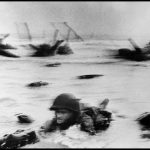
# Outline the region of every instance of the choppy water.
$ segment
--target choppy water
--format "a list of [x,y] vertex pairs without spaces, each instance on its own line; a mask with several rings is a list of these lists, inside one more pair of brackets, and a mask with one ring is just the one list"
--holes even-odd
[[[49,57],[43,58],[32,58],[27,56],[32,51],[21,47],[16,50],[12,50],[13,53],[18,54],[23,57],[17,59],[0,56],[0,110],[0,124],[1,128],[0,133],[0,137],[5,134],[14,132],[18,129],[37,129],[48,119],[52,118],[53,114],[48,109],[51,104],[54,97],[61,93],[68,92],[72,93],[81,98],[83,102],[89,103],[91,105],[96,105],[105,98],[109,98],[110,102],[107,109],[112,112],[114,120],[108,130],[105,131],[94,136],[90,136],[83,132],[79,131],[78,127],[73,127],[64,134],[56,132],[48,136],[40,142],[36,144],[26,146],[26,147],[35,148],[67,147],[74,148],[146,148],[150,147],[150,139],[141,139],[142,130],[141,132],[140,127],[135,120],[140,114],[146,111],[150,111],[150,99],[149,101],[150,94],[149,90],[150,84],[150,61],[144,62],[138,62],[126,61],[119,59],[114,59],[111,55],[117,51],[111,49],[118,47],[109,41],[87,41],[83,42],[69,43],[74,52],[74,55]],[[24,113],[35,119],[34,123],[27,125],[18,124],[15,114]],[[38,88],[30,88],[26,87],[26,84],[37,81],[44,81],[49,83],[49,85]],[[105,75],[99,77],[87,80],[80,80],[76,78],[79,75],[84,75],[87,74],[100,74]],[[60,61],[61,65],[57,67],[45,67],[46,64]]]

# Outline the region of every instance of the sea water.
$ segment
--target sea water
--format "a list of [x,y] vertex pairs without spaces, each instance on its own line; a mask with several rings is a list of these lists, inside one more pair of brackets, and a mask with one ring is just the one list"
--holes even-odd
[[[46,120],[51,119],[55,115],[48,108],[50,107],[55,97],[62,93],[73,93],[76,97],[81,98],[81,102],[87,103],[92,106],[97,106],[103,99],[108,98],[110,101],[107,107],[108,111],[112,112],[113,120],[109,128],[105,131],[98,133],[94,136],[90,136],[86,133],[80,130],[78,126],[73,126],[63,133],[59,131],[48,135],[40,140],[38,143],[25,146],[27,148],[65,148],[142,148],[150,148],[150,140],[141,138],[143,132],[140,126],[135,120],[140,114],[150,110],[150,94],[149,90],[150,84],[150,61],[142,62],[126,61],[128,60],[117,59],[113,57],[119,47],[110,41],[105,40],[90,40],[92,41],[76,42],[69,43],[74,53],[70,55],[58,55],[51,57],[29,57],[29,54],[34,52],[32,50],[21,46],[16,50],[9,50],[9,51],[22,57],[19,58],[11,58],[0,56],[0,124],[1,128],[0,133],[1,138],[5,134],[14,132],[18,129],[24,129],[37,130]],[[16,116],[19,112],[30,116],[35,120],[32,124],[18,124]],[[50,83],[46,86],[35,88],[26,87],[28,83],[42,81]],[[78,79],[76,76],[85,75],[88,74],[97,74],[104,75],[91,79]],[[57,67],[47,67],[44,65],[56,62],[62,63]],[[123,44],[119,46],[122,47]]]

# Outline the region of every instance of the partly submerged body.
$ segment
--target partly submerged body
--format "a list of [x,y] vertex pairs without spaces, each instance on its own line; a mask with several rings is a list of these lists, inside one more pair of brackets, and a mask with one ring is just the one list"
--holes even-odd
[[[109,127],[109,126],[111,119],[111,113],[107,111],[103,110],[106,106],[108,103],[108,98],[101,103],[101,104],[99,108],[97,107],[89,107],[82,109],[82,112],[79,120],[74,122],[71,123],[73,124],[65,124],[61,125],[57,123],[56,118],[50,121],[48,121],[42,126],[38,132],[34,131],[30,131],[19,130],[12,134],[3,135],[5,136],[1,139],[0,140],[0,148],[6,148],[4,149],[14,148],[18,148],[24,146],[28,144],[39,142],[40,140],[39,138],[44,134],[53,132],[57,130],[59,130],[61,131],[69,129],[71,126],[76,125],[80,125],[80,129],[83,131],[87,132],[91,135],[95,135],[98,130],[103,130]],[[27,120],[26,116],[25,117]]]
[[[134,48],[134,50],[131,50],[126,48],[122,48],[118,50],[118,56],[117,54],[116,58],[123,58],[128,60],[137,61],[145,61],[150,60],[150,53],[149,55],[148,50],[149,52],[148,47],[141,48],[137,45],[133,39],[129,39],[129,41],[132,45]],[[145,51],[146,49],[146,53]]]
[[119,49],[118,51],[118,55],[115,57],[119,58],[123,58],[128,60],[137,61],[143,61],[150,60],[150,54],[142,53],[144,52],[139,52],[128,49],[124,49],[126,48],[122,49]]
[[61,43],[65,42],[62,40],[57,40],[55,44],[51,46],[50,44],[46,44],[36,45],[38,46],[31,44],[30,43],[30,47],[35,50],[37,51],[35,52],[30,56],[35,57],[40,57],[53,56],[57,54],[61,55],[72,54],[73,52],[69,46],[69,45],[65,43],[66,44],[61,45]]

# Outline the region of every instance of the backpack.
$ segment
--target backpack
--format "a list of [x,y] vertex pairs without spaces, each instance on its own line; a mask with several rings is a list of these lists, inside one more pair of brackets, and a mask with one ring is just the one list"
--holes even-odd
[[91,136],[92,135],[96,134],[96,131],[100,130],[104,130],[108,128],[110,124],[111,118],[111,113],[103,109],[107,108],[106,107],[109,101],[110,100],[106,99],[101,103],[100,103],[99,107],[86,107],[82,108],[81,113],[80,120],[81,130],[88,132]]

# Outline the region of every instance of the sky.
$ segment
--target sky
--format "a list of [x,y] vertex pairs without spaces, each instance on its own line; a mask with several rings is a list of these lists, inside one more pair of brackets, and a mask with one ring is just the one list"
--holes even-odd
[[102,34],[125,36],[150,36],[150,2],[141,2],[143,1],[137,2],[131,2],[127,1],[119,2],[113,1],[115,2],[94,1],[96,2],[88,1],[84,2],[84,1],[79,2],[77,1],[71,2],[67,1],[61,2],[60,1],[56,2],[47,2],[49,1],[41,2],[29,2],[31,1],[25,2],[12,2],[0,2],[0,19],[1,17],[0,26],[0,33],[6,32],[7,33],[16,32],[15,22],[27,22],[30,26],[31,30],[38,31],[45,28],[48,28],[49,22],[54,21],[67,21],[69,25],[77,31],[80,35],[87,34],[91,34],[104,35]]

